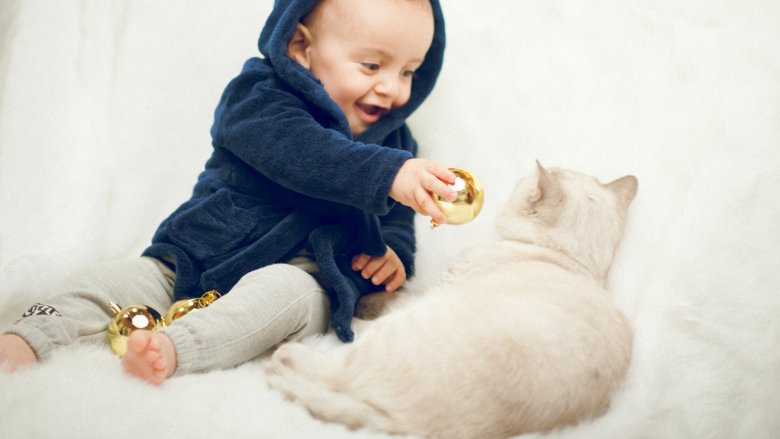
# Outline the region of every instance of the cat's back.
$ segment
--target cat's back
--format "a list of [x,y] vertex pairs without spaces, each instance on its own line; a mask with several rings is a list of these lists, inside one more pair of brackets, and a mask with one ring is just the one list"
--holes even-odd
[[484,294],[504,295],[533,294],[565,294],[607,296],[607,292],[599,282],[579,266],[577,262],[544,248],[510,241],[502,240],[473,248],[451,263],[443,279],[443,284],[463,293],[474,292]]

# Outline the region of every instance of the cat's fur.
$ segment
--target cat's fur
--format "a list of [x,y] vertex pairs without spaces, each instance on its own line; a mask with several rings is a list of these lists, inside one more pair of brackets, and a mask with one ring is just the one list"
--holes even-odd
[[301,344],[283,345],[265,367],[269,384],[305,406],[314,416],[357,428],[366,427],[387,432],[445,438],[501,438],[532,431],[545,431],[604,413],[611,395],[622,382],[631,359],[632,332],[625,316],[611,303],[605,287],[606,277],[623,231],[627,209],[637,190],[637,179],[630,175],[605,185],[588,176],[562,169],[546,170],[538,163],[536,176],[520,179],[497,223],[500,240],[482,245],[460,256],[449,269],[442,284],[402,303],[366,327],[343,357],[333,358]]

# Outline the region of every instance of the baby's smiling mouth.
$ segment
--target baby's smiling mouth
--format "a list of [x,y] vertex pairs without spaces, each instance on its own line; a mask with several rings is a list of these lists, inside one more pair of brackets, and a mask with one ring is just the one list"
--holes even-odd
[[374,123],[387,113],[387,109],[376,105],[362,104],[358,103],[356,106],[361,114],[360,115],[361,119],[369,123]]

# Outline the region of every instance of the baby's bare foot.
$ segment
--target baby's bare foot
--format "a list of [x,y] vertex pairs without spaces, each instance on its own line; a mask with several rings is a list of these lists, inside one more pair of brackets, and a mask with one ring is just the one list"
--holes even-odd
[[154,384],[158,385],[174,373],[176,362],[176,355],[174,345],[166,334],[141,330],[137,330],[132,332],[128,338],[127,350],[122,359],[123,368],[129,373]]
[[24,339],[15,334],[2,334],[0,337],[0,371],[9,372],[13,372],[24,366],[31,365],[37,362],[37,357],[34,351]]

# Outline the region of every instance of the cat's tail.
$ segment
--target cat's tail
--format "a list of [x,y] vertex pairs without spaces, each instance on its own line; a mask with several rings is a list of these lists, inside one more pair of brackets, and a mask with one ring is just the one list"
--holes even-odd
[[341,423],[353,429],[368,428],[389,432],[403,433],[388,413],[380,408],[349,393],[349,389],[336,389],[335,382],[339,370],[334,363],[333,359],[304,345],[294,343],[281,346],[265,366],[266,378],[270,386],[279,390],[289,399],[300,403],[314,416],[323,420]]

